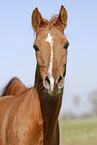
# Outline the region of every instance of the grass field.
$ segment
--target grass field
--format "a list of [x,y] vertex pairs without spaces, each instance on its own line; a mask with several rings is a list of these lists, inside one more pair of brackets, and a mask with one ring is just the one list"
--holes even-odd
[[61,120],[60,123],[60,127],[61,133],[60,131],[61,137],[61,145],[97,145],[97,119],[85,119],[81,120],[77,120],[65,121]]

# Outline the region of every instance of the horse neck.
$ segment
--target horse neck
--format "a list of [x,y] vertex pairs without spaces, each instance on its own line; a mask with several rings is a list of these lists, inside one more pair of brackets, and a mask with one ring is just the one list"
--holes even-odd
[[43,119],[44,122],[48,122],[48,127],[50,122],[50,126],[56,123],[54,122],[57,122],[59,113],[60,111],[62,100],[62,95],[56,96],[50,96],[45,93],[43,86],[43,82],[41,78],[40,71],[38,64],[37,65],[36,71],[35,82],[35,87],[37,91],[40,102],[42,115]]

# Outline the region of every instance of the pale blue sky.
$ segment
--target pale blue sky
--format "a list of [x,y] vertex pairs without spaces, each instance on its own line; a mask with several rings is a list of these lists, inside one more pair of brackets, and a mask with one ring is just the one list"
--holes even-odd
[[[4,0],[0,0],[0,90],[2,90],[6,84],[11,78],[15,76],[19,77],[26,86],[32,86],[34,83],[34,79],[36,63],[35,53],[32,47],[35,38],[35,34],[32,28],[31,23],[31,14],[35,7],[39,7],[38,8],[44,18],[49,20],[54,14],[58,14],[60,9],[61,5],[64,5],[68,13],[68,24],[66,29],[64,33],[69,41],[70,42],[70,46],[68,50],[68,54],[67,73],[65,81],[65,85],[62,109],[62,112],[65,112],[67,110],[74,110],[79,112],[84,111],[89,109],[87,104],[85,100],[88,93],[97,88],[97,0],[80,0],[82,1],[74,0],[48,0],[50,1],[42,0]],[[72,97],[76,94],[80,96],[81,100],[81,104],[79,108],[74,108],[72,101]]]

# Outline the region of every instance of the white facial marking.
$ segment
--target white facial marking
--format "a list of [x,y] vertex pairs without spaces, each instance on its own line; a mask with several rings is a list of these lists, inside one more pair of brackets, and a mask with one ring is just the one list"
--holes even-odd
[[49,42],[51,48],[51,52],[50,63],[49,67],[48,72],[50,79],[49,77],[51,84],[51,91],[53,91],[54,85],[54,79],[52,75],[52,71],[53,61],[53,38],[49,32],[47,38],[45,41]]

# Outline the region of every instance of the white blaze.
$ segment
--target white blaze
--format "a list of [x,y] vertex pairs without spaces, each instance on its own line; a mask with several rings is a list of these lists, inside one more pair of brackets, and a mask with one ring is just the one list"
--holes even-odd
[[51,48],[51,52],[50,63],[48,71],[50,81],[51,85],[51,91],[53,91],[54,85],[54,79],[52,75],[52,71],[53,63],[53,38],[49,32],[46,40],[48,42],[49,42]]

